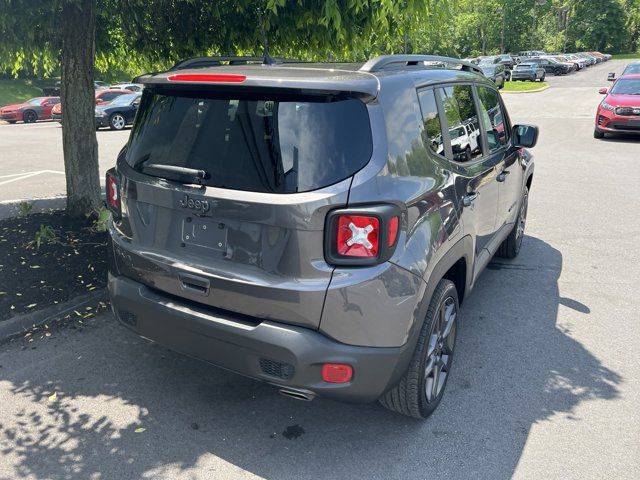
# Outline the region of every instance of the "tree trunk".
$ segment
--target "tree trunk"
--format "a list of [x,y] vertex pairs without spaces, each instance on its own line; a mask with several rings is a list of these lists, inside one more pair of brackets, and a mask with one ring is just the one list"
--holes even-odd
[[97,144],[94,113],[95,105],[94,75],[95,33],[95,0],[68,0],[63,4],[62,17],[62,34],[63,38],[61,95],[63,118],[62,128],[67,197],[67,212],[74,217],[90,213],[100,207],[101,202]]

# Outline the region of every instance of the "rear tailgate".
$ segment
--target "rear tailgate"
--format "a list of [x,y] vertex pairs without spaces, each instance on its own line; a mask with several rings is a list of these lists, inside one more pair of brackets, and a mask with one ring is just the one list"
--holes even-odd
[[367,106],[360,100],[350,97],[281,96],[273,93],[238,92],[226,93],[146,88],[127,151],[119,158],[117,168],[121,183],[122,218],[114,223],[114,249],[119,273],[175,296],[239,314],[317,328],[333,268],[324,261],[323,250],[325,216],[329,210],[346,205],[352,175],[370,161],[372,145]]

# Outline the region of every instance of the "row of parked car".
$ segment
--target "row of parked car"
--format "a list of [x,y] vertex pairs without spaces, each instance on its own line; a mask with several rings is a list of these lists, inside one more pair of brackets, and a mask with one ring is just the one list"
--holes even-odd
[[[127,125],[132,123],[140,101],[142,86],[135,84],[119,84],[109,86],[98,80],[95,84],[95,118],[96,128],[108,127],[114,130],[121,130]],[[59,96],[47,96],[43,97],[37,97],[18,104],[8,105],[0,108],[0,119],[14,125],[16,122],[33,123],[39,120],[47,120],[52,119],[62,123],[63,119],[61,102]]]
[[472,58],[466,60],[479,66],[485,75],[501,89],[506,81],[544,81],[547,74],[562,75],[581,70],[589,66],[609,60],[611,55],[594,52],[562,53],[548,54],[542,51],[522,51],[517,55],[505,54]]

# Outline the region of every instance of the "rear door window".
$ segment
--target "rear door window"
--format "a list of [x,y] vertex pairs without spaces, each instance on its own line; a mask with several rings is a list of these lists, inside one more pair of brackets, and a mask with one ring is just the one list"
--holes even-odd
[[469,84],[441,87],[441,96],[449,132],[454,161],[465,162],[471,161],[483,155],[478,115],[476,111],[472,88]]
[[160,170],[145,168],[150,165],[193,169],[205,174],[204,185],[237,190],[277,193],[291,193],[309,191],[331,185],[351,176],[369,162],[373,149],[369,118],[366,105],[356,98],[319,96],[299,97],[271,95],[211,94],[165,89],[160,91],[145,90],[132,132],[126,157],[129,164],[136,170],[158,176]]

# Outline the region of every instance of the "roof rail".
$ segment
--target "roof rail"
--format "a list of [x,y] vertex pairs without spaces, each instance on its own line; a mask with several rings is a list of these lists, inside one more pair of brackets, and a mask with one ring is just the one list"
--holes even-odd
[[463,71],[478,73],[483,75],[482,70],[477,66],[459,59],[450,57],[431,55],[407,54],[399,55],[387,55],[375,57],[364,64],[359,71],[374,73],[372,72],[378,72],[387,68],[410,67],[420,66],[429,67],[425,62],[436,62],[444,64],[446,67],[447,64],[460,66]]
[[[238,56],[208,56],[204,57],[196,57],[187,59],[179,62],[168,70],[178,70],[190,68],[200,68],[220,66],[224,64],[231,65],[243,65],[251,63],[258,63],[262,64],[264,61],[264,57]],[[280,58],[274,58],[276,64],[287,63],[297,63],[300,61]]]

